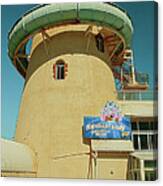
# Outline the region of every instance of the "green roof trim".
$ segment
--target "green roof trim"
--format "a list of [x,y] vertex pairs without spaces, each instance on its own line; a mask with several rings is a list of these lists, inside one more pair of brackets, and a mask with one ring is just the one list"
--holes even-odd
[[66,22],[74,20],[78,20],[82,23],[94,23],[94,24],[112,28],[112,29],[117,30],[124,39],[127,47],[131,47],[131,41],[133,30],[132,22],[127,14],[118,7],[111,4],[103,3],[97,2],[99,3],[65,3],[60,4],[60,3],[44,5],[39,6],[28,12],[22,17],[18,20],[9,33],[8,52],[10,58],[13,59],[15,51],[21,42],[28,36],[36,32],[45,27],[51,26],[59,23]]

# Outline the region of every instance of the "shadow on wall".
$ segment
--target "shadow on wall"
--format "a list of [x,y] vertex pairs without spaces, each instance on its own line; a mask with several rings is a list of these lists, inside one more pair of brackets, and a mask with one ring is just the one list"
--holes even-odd
[[[26,83],[28,81],[30,77],[36,69],[40,67],[40,66],[58,56],[63,56],[61,55],[68,54],[72,55],[77,54],[82,54],[95,56],[107,62],[108,59],[106,49],[104,53],[97,50],[95,36],[93,35],[90,36],[92,37],[88,37],[84,36],[84,32],[65,32],[67,33],[62,33],[54,36],[49,40],[44,40],[46,41],[40,43],[32,52],[31,56],[31,60],[28,67],[26,79]],[[89,47],[87,47],[89,41]],[[32,65],[30,65],[31,62]]]

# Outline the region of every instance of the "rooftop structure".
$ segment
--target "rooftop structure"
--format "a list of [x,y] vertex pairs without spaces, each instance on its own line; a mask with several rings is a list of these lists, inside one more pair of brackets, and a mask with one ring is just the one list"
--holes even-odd
[[[28,12],[21,18],[17,22],[13,27],[9,35],[9,55],[13,63],[21,74],[25,77],[29,61],[30,56],[26,52],[27,45],[30,39],[37,33],[41,33],[45,39],[50,38],[46,32],[51,28],[65,24],[86,24],[90,23],[91,24],[87,29],[85,35],[88,35],[92,32],[96,37],[100,46],[104,41],[108,56],[107,64],[109,63],[113,72],[114,78],[118,79],[121,84],[123,89],[143,89],[143,90],[148,88],[147,81],[147,76],[144,74],[135,74],[134,66],[133,61],[133,53],[130,47],[133,30],[132,23],[130,19],[127,14],[123,10],[112,4],[98,3],[90,4],[92,3],[70,3],[68,4],[63,4],[43,5],[39,6]],[[95,29],[94,25],[97,25],[97,28]],[[101,46],[102,51],[103,50],[103,46]]]

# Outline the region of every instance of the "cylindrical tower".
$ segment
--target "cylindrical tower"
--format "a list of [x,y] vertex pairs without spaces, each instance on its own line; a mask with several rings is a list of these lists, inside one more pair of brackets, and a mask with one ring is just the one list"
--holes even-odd
[[[15,140],[28,145],[36,152],[38,159],[38,166],[37,177],[87,178],[90,164],[90,141],[83,138],[83,120],[84,116],[94,115],[98,116],[102,107],[103,107],[107,100],[112,100],[116,101],[117,97],[114,83],[113,64],[122,64],[124,51],[130,47],[132,31],[132,25],[130,20],[126,13],[111,4],[99,3],[72,3],[68,4],[57,4],[40,6],[23,16],[14,26],[9,35],[9,54],[13,61],[17,69],[25,77],[25,84],[21,103],[19,116],[17,124]],[[32,39],[32,45],[30,55],[27,54],[27,42]]]

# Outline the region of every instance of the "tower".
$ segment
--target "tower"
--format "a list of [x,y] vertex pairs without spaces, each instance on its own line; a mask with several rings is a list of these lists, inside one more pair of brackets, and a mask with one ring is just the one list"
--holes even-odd
[[[117,101],[117,95],[114,83],[114,77],[123,80],[125,77],[125,83],[128,82],[129,75],[122,76],[116,68],[121,68],[126,59],[131,58],[131,52],[130,48],[133,29],[131,21],[125,12],[112,4],[98,3],[72,3],[68,4],[63,4],[43,5],[32,10],[22,17],[14,26],[9,35],[9,54],[16,68],[25,79],[25,83],[17,126],[15,140],[19,142],[24,143],[31,147],[37,155],[38,161],[38,166],[37,177],[87,178],[87,172],[89,172],[90,163],[90,141],[83,138],[83,120],[84,116],[95,115],[99,115],[101,109],[107,100]],[[120,165],[123,171],[110,171],[108,178],[113,179],[119,175],[118,179],[126,179],[127,171],[127,153],[116,155],[113,152],[109,162],[113,170]],[[99,168],[102,174],[104,170],[104,165],[106,162],[101,161]],[[32,40],[31,54],[27,54],[28,44]],[[101,157],[107,157],[109,156],[101,153]],[[123,157],[122,162],[119,157]]]

